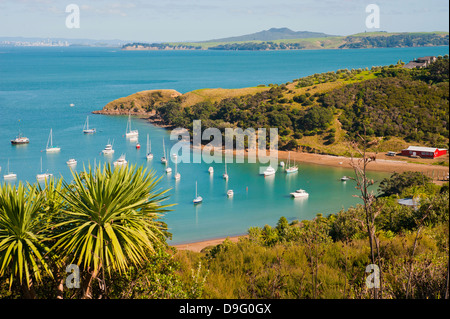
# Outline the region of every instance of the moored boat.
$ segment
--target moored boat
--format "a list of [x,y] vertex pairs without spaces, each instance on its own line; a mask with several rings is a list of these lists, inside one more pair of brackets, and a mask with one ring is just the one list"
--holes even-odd
[[306,191],[302,189],[299,189],[294,192],[290,193],[292,197],[296,198],[303,197],[308,197],[309,195]]

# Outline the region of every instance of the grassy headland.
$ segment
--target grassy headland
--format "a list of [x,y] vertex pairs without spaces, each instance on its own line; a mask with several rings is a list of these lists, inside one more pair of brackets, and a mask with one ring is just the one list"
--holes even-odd
[[[129,110],[134,114],[150,118],[150,120],[169,127],[184,127],[192,130],[192,120],[201,119],[203,127],[217,127],[223,132],[226,127],[245,129],[251,127],[277,127],[279,131],[279,149],[339,156],[352,156],[348,143],[356,139],[356,135],[364,133],[364,126],[368,136],[373,141],[368,151],[376,153],[391,151],[398,152],[409,145],[417,145],[448,148],[449,141],[448,102],[448,75],[449,61],[446,55],[425,69],[404,69],[401,61],[394,65],[375,67],[371,69],[339,70],[309,76],[281,84],[262,84],[256,87],[237,89],[201,89],[181,94],[172,90],[160,90],[146,91],[113,101],[97,113],[110,114],[126,114]],[[396,157],[400,160],[448,166],[449,160],[448,155],[434,160],[415,159]]]

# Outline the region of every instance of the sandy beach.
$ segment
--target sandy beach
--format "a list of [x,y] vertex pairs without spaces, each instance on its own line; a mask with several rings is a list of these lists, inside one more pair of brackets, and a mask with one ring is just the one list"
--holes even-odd
[[[408,171],[414,171],[421,172],[430,177],[434,177],[434,181],[442,181],[442,178],[449,173],[449,166],[433,165],[434,163],[448,159],[448,155],[443,156],[432,160],[428,159],[416,159],[397,156],[393,157],[382,154],[376,154],[376,160],[367,164],[367,170],[391,173],[395,172],[400,173]],[[347,157],[335,156],[309,153],[295,152],[291,152],[291,159],[301,163],[309,163],[337,167],[352,168],[351,163],[352,159]],[[278,151],[278,158],[282,160],[287,159],[289,153],[285,151]],[[428,162],[431,164],[420,164],[424,162]],[[357,157],[353,161],[358,162]]]
[[171,246],[176,248],[179,250],[188,250],[196,252],[200,252],[205,248],[209,246],[215,246],[220,244],[225,240],[228,238],[231,242],[238,242],[240,238],[247,237],[247,235],[242,235],[240,236],[236,236],[220,238],[202,241],[190,243],[175,245]]

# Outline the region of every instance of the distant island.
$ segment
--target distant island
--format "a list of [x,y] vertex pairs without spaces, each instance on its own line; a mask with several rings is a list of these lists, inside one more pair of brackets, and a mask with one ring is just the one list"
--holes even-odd
[[290,50],[313,49],[340,49],[373,48],[415,47],[424,46],[440,46],[449,45],[449,32],[441,32],[398,33],[378,32],[367,32],[346,36],[329,35],[324,33],[305,31],[293,31],[287,28],[271,28],[271,29],[258,32],[251,34],[239,36],[195,42],[180,42],[148,43],[138,42],[128,43],[122,46],[122,50],[248,50],[254,51],[267,50]]

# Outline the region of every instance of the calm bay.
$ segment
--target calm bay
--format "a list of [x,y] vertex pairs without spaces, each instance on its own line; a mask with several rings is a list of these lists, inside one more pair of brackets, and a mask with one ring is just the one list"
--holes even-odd
[[[164,219],[173,234],[172,244],[243,234],[250,226],[274,225],[282,215],[291,220],[312,219],[318,212],[327,215],[356,204],[360,201],[351,195],[357,194],[353,181],[341,182],[340,177],[353,174],[351,170],[301,163],[299,173],[288,176],[280,170],[273,176],[266,178],[259,175],[259,164],[241,163],[228,164],[229,181],[222,179],[224,163],[212,163],[215,172],[212,176],[208,172],[209,163],[181,163],[177,166],[182,178],[175,182],[173,175],[166,175],[159,159],[162,155],[164,137],[167,150],[176,142],[169,139],[169,132],[142,119],[132,119],[132,127],[139,130],[140,151],[124,136],[127,123],[127,116],[107,116],[90,114],[112,100],[144,90],[155,89],[174,89],[182,93],[202,88],[238,88],[273,83],[281,84],[303,76],[345,68],[349,69],[394,64],[399,60],[408,61],[421,56],[448,54],[448,47],[340,50],[283,51],[122,51],[118,48],[60,47],[44,48],[0,47],[0,152],[1,180],[8,169],[18,175],[16,182],[35,182],[41,167],[55,176],[71,180],[71,172],[66,162],[70,157],[78,160],[76,171],[82,170],[84,166],[115,161],[122,153],[130,163],[144,166],[162,176],[160,188],[171,188],[169,203],[177,203]],[[31,140],[29,145],[12,146],[10,142],[19,130]],[[44,152],[51,128],[53,132],[53,145],[61,148],[61,152],[53,154]],[[288,193],[300,188],[307,190],[310,195],[308,199],[292,199]],[[115,155],[106,159],[100,152],[109,141],[114,143]],[[147,162],[145,157],[147,133],[151,138],[154,160]],[[97,129],[97,134],[85,135],[82,131],[87,115],[91,126]],[[192,205],[197,181],[199,194],[205,199],[201,205]],[[383,173],[370,173],[378,181],[388,175]],[[226,198],[227,189],[234,189],[234,198]]]

